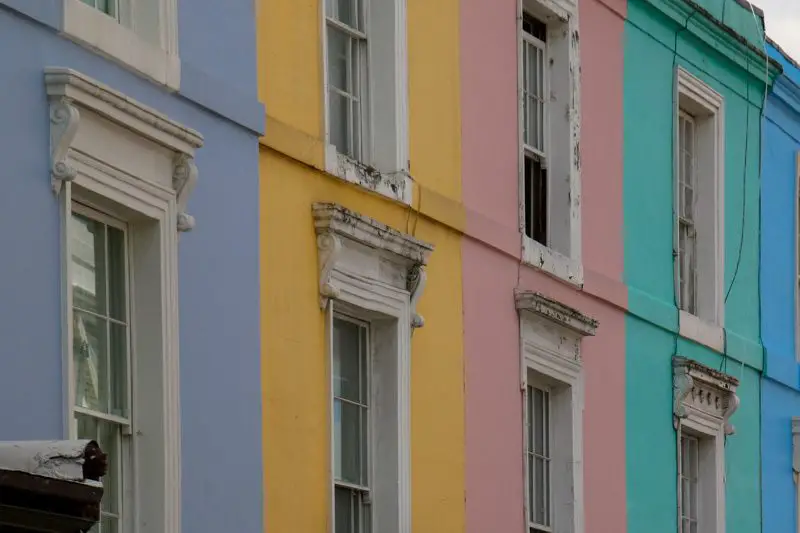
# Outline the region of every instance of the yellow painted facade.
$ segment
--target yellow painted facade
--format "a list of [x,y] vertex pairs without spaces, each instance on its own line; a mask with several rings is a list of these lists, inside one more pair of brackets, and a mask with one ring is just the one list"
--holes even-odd
[[436,246],[428,266],[428,283],[418,307],[426,325],[413,334],[411,353],[411,483],[412,529],[414,533],[464,532],[464,376],[461,269],[461,246],[464,212],[461,201],[458,0],[408,3],[409,111],[410,157],[414,186],[412,207],[385,198],[324,172],[324,103],[321,0],[258,0],[257,16],[259,91],[268,113],[266,131],[260,147],[261,303],[265,526],[268,533],[330,533],[330,380],[324,336],[324,315],[319,306],[317,251],[311,208],[313,202],[334,202]]

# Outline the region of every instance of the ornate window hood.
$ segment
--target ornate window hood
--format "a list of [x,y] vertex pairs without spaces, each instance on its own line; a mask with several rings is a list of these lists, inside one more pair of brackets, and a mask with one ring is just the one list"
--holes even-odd
[[594,336],[598,325],[597,321],[577,310],[545,296],[541,293],[530,291],[515,291],[516,307],[518,311],[527,311],[544,318],[581,336]]
[[[143,181],[148,181],[175,194],[178,212],[177,229],[181,231],[192,230],[195,219],[185,211],[188,198],[197,181],[197,168],[194,162],[194,151],[203,145],[202,135],[159,112],[89,77],[68,68],[48,67],[43,74],[50,107],[51,182],[54,190],[58,195],[64,182],[73,181],[77,175],[79,163],[91,160],[122,171]],[[169,157],[171,168],[162,169],[150,154],[136,158],[145,151],[158,153],[160,157]]]
[[312,209],[319,253],[320,285],[320,306],[324,309],[330,299],[338,299],[342,292],[335,278],[341,276],[363,280],[364,283],[384,283],[409,293],[411,312],[411,326],[415,328],[424,326],[424,318],[416,313],[416,305],[424,289],[426,281],[425,267],[434,246],[402,233],[375,220],[333,203],[314,203]]
[[735,392],[739,384],[737,379],[729,375],[684,357],[676,356],[673,360],[674,390],[674,403],[673,410],[676,417],[681,419],[691,417],[702,419],[714,425],[721,425],[724,429],[726,435],[734,434],[735,430],[734,426],[729,423],[730,418],[739,406],[739,399]]

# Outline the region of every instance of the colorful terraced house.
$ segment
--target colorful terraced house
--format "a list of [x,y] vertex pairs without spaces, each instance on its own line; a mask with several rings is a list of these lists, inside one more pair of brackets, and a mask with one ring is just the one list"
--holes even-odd
[[745,2],[687,2],[683,0],[629,0],[625,34],[625,280],[628,287],[628,317],[626,321],[626,362],[628,532],[745,533],[761,531],[761,376],[764,366],[759,308],[760,183],[761,121],[765,95],[780,67],[765,54],[762,14]]
[[433,4],[395,0],[371,2],[347,0],[265,0],[257,5],[259,94],[267,109],[266,132],[260,147],[262,365],[266,532],[372,532],[423,533],[464,531],[464,374],[461,245],[462,230],[459,71],[459,1],[441,0]]

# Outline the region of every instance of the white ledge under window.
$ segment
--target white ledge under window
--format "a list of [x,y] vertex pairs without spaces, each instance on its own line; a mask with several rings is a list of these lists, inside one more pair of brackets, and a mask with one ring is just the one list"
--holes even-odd
[[697,343],[708,347],[720,353],[724,352],[724,327],[707,322],[700,318],[680,309],[679,314],[679,332],[681,336]]
[[415,310],[427,280],[425,268],[434,246],[402,233],[375,220],[352,211],[339,205],[330,203],[314,203],[313,214],[319,252],[320,284],[320,307],[326,308],[329,300],[342,298],[344,292],[359,286],[371,293],[383,291],[383,287],[393,294],[407,293],[410,325],[413,329],[424,326],[424,319]]
[[522,261],[526,264],[534,267],[549,275],[575,286],[582,287],[584,278],[583,266],[580,260],[566,256],[551,248],[547,247],[523,234],[523,254]]
[[325,159],[326,163],[326,171],[330,174],[349,182],[360,186],[393,200],[409,205],[412,201],[412,179],[406,171],[402,170],[392,173],[383,172],[374,167],[358,162],[347,156],[339,153],[334,145],[326,145]]
[[[177,12],[175,0],[157,0],[139,4],[150,9],[158,8],[158,13],[129,14],[130,24],[123,24],[118,20],[79,0],[61,0],[63,4],[63,33],[69,38],[98,51],[123,66],[172,89],[176,90],[180,89],[180,62],[177,52],[177,41],[174,30],[169,32],[176,26]],[[136,25],[148,28],[148,32],[133,30]],[[151,41],[143,37],[145,33],[153,34]],[[158,20],[158,29],[154,28],[154,20]]]

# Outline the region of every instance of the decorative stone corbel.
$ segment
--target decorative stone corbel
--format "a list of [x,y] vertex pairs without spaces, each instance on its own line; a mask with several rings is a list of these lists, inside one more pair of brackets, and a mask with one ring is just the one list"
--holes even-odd
[[411,324],[412,329],[424,327],[424,318],[416,312],[417,304],[425,288],[427,281],[427,274],[423,265],[417,262],[409,269],[407,277],[407,288],[410,294]]
[[195,221],[194,217],[186,212],[188,199],[197,182],[198,175],[198,171],[193,157],[182,152],[175,157],[173,169],[173,187],[176,192],[176,200],[178,213],[176,222],[177,230],[181,232],[191,231],[195,225]]
[[732,393],[728,396],[727,405],[723,413],[723,424],[725,435],[731,435],[735,433],[735,426],[729,423],[730,417],[735,413],[739,406],[740,400],[737,394]]
[[[355,280],[362,285],[384,285],[400,292],[406,292],[411,330],[424,326],[424,319],[415,311],[425,287],[427,275],[425,269],[429,256],[435,247],[410,235],[404,234],[374,219],[355,212],[340,205],[331,203],[314,203],[312,207],[318,252],[320,307],[326,310],[329,300],[341,298],[343,292],[348,293],[350,280]],[[336,271],[338,282],[333,280]]]
[[674,397],[673,412],[676,417],[685,419],[688,415],[684,401],[692,391],[694,386],[694,380],[690,374],[687,367],[683,366],[676,366],[674,370],[673,383],[673,391]]
[[673,410],[676,418],[687,418],[691,420],[710,420],[719,425],[726,435],[733,435],[735,428],[728,422],[738,408],[740,400],[736,393],[739,383],[737,379],[716,369],[704,365],[696,361],[676,355],[673,360],[674,404]]
[[74,181],[78,171],[67,162],[67,155],[70,147],[76,135],[80,119],[80,114],[77,108],[65,99],[51,100],[49,112],[50,116],[51,181],[53,190],[56,194],[60,193],[63,182]]
[[325,310],[329,300],[338,298],[341,295],[339,290],[332,281],[332,274],[337,261],[341,255],[342,245],[340,238],[330,230],[317,235],[317,243],[320,265],[320,278],[319,282],[320,300],[320,307]]

